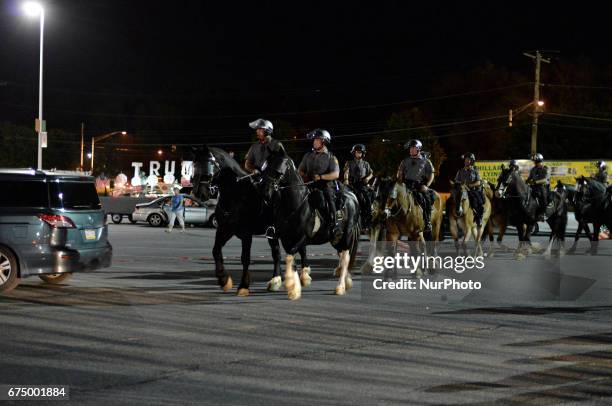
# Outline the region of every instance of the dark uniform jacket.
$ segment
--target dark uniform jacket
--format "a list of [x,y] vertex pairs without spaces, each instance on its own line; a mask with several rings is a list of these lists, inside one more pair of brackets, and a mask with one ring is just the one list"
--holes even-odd
[[547,181],[542,185],[546,186],[549,185],[550,181],[550,175],[548,167],[544,165],[540,166],[535,166],[531,169],[527,180],[529,181],[530,180],[537,181],[545,179]]
[[323,175],[332,172],[339,171],[339,166],[337,158],[324,146],[319,152],[313,150],[304,156],[298,168],[299,171],[305,173],[309,180],[314,180],[314,175]]
[[361,180],[372,174],[371,168],[368,162],[362,159],[358,160],[355,159],[350,161],[346,162],[344,169],[345,173],[348,169],[348,177],[349,183],[353,185],[361,183]]
[[434,172],[433,166],[429,159],[422,155],[416,158],[408,157],[403,160],[400,165],[399,170],[400,173],[403,177],[403,182],[411,182],[425,184],[428,182],[429,178]]
[[252,171],[254,169],[261,170],[261,167],[268,157],[270,152],[268,147],[269,147],[272,141],[272,136],[267,136],[264,143],[257,142],[251,146],[246,155],[246,162],[245,166],[248,170]]
[[460,169],[457,173],[455,178],[455,182],[462,183],[468,185],[476,182],[481,180],[477,167],[472,166],[468,168],[464,167]]

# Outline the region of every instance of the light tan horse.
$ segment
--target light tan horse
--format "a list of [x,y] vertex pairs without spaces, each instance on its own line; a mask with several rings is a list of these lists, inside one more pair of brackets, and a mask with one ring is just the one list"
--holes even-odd
[[[407,191],[405,185],[390,179],[385,179],[378,185],[376,197],[372,206],[372,225],[370,229],[370,251],[368,260],[361,269],[364,274],[371,273],[374,257],[381,254],[381,239],[391,242],[397,242],[401,236],[406,236],[410,240],[419,242],[420,248],[424,253],[427,249],[423,233],[424,227],[423,213],[421,208],[416,202],[412,194]],[[443,203],[439,194],[435,193],[436,197],[433,205],[432,218],[432,241],[439,241],[443,212]],[[434,243],[433,250],[437,249]],[[417,272],[417,277],[422,273]]]
[[463,184],[455,182],[451,180],[451,193],[446,205],[446,209],[449,220],[450,229],[452,237],[455,242],[455,247],[459,249],[458,236],[459,227],[463,232],[463,238],[461,244],[465,253],[466,247],[466,242],[470,240],[470,237],[474,238],[475,244],[475,255],[483,255],[481,240],[487,226],[487,223],[491,214],[491,202],[488,196],[492,196],[491,191],[485,193],[485,198],[482,222],[480,226],[476,225],[475,217],[468,196],[468,187]]

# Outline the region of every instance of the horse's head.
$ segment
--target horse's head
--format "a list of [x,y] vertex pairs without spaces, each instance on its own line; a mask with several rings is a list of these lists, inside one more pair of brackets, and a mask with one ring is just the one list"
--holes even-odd
[[268,157],[262,167],[262,177],[259,186],[261,192],[265,200],[269,202],[278,192],[289,170],[295,171],[295,167],[293,162],[280,143],[277,148],[271,149]]
[[455,182],[451,180],[450,183],[451,183],[450,198],[454,203],[454,213],[455,217],[461,217],[465,214],[463,208],[463,204],[464,200],[468,199],[467,192],[467,188],[463,184],[459,182]]
[[495,194],[498,198],[505,198],[509,187],[512,183],[514,177],[515,171],[511,168],[507,168],[502,164],[501,168],[501,172],[497,180],[497,184]]

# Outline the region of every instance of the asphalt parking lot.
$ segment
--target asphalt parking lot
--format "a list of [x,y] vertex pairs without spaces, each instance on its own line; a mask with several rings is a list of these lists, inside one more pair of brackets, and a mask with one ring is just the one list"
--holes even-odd
[[[8,296],[0,298],[2,357],[0,364],[0,384],[29,385],[69,385],[71,401],[81,404],[319,404],[488,404],[497,400],[504,403],[553,404],[567,402],[607,403],[612,395],[612,307],[605,303],[583,304],[488,306],[457,306],[446,303],[421,305],[403,301],[368,301],[362,298],[359,273],[355,275],[355,287],[344,297],[334,296],[336,255],[330,246],[310,247],[313,281],[299,301],[288,302],[285,291],[270,293],[265,290],[271,267],[268,246],[264,238],[255,238],[252,251],[254,283],[250,297],[236,297],[234,292],[224,294],[216,285],[211,257],[214,229],[191,228],[185,233],[164,234],[163,229],[129,224],[109,225],[115,260],[110,269],[77,275],[61,286],[44,285],[38,278],[26,280]],[[237,282],[240,274],[239,241],[233,238],[225,249],[226,263]],[[368,245],[364,241],[358,263],[363,263]]]

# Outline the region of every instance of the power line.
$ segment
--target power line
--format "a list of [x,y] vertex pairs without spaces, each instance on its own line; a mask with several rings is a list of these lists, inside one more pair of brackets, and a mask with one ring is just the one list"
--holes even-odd
[[544,113],[547,115],[561,117],[589,120],[598,121],[608,122],[612,122],[612,118],[595,117],[591,116],[576,115],[560,113]]
[[551,87],[572,88],[577,88],[595,90],[612,90],[612,87],[604,86],[579,85],[573,84],[552,84],[549,83],[545,84],[541,84],[541,86],[546,87]]
[[[529,82],[524,83],[481,90],[477,90],[459,93],[400,101],[387,103],[364,105],[326,109],[283,112],[253,113],[245,114],[221,115],[140,115],[117,113],[108,113],[90,112],[49,108],[48,111],[69,114],[76,114],[89,116],[110,117],[152,119],[158,118],[163,119],[216,119],[239,118],[251,118],[256,116],[267,117],[289,116],[307,114],[337,112],[361,110],[395,106],[405,104],[410,104],[441,100],[487,93],[526,86],[532,84]],[[13,107],[31,109],[31,106],[22,105],[3,102],[1,104],[8,105]]]

